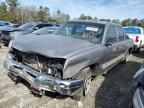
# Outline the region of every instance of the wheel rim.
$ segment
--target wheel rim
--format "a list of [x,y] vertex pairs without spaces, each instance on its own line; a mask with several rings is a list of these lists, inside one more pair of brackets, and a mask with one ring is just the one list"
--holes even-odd
[[91,76],[87,76],[85,80],[84,87],[84,95],[87,95],[89,91],[91,82]]

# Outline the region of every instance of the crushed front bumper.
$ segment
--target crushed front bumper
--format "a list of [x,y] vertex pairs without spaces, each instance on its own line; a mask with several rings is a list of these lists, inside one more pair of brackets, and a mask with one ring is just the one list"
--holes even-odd
[[63,95],[67,95],[71,96],[79,94],[81,94],[83,90],[83,85],[84,81],[82,80],[63,80],[47,75],[43,75],[29,67],[20,63],[18,63],[15,61],[11,59],[7,58],[4,63],[4,67],[10,71],[14,76],[23,78],[25,80],[30,83],[31,87],[32,88],[40,93],[43,91],[46,91],[57,92]]

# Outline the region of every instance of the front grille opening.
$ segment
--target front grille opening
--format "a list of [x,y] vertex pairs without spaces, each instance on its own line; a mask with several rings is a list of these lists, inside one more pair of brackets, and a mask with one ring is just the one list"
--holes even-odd
[[65,61],[65,59],[57,58],[50,58],[37,54],[32,53],[28,53],[22,52],[14,48],[11,48],[13,49],[9,52],[14,55],[14,60],[25,65],[38,72],[42,74],[50,75],[54,77],[61,78],[62,78],[63,69]]

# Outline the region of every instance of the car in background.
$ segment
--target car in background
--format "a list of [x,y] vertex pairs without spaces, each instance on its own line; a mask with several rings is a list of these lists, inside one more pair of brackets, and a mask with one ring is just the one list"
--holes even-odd
[[9,27],[17,27],[21,26],[21,24],[17,24],[11,23],[13,24],[9,25]]
[[54,26],[55,27],[45,27],[40,29],[33,32],[31,33],[38,35],[48,34],[52,34],[58,27]]
[[13,28],[8,27],[7,29],[3,30],[2,31],[2,39],[3,43],[9,43],[10,41],[11,40],[15,38],[20,35],[23,35],[31,33],[34,31],[35,31],[44,27],[50,27],[55,25],[53,24],[46,23],[40,22],[28,22],[30,23],[26,23],[22,25],[17,28],[13,27]]
[[133,108],[144,108],[144,65],[141,66],[141,67],[136,73],[133,78],[132,88],[133,94],[134,92],[133,99]]
[[3,26],[11,25],[11,23],[3,20],[0,20],[0,27]]
[[10,25],[0,26],[0,43],[2,43],[3,39],[4,39],[2,35],[2,31],[5,30],[16,28],[20,26],[20,24],[16,24],[12,23]]
[[134,26],[128,26],[124,27],[124,29],[125,33],[129,36],[129,38],[133,39],[134,43],[133,50],[137,52],[141,51],[140,50],[140,47],[141,49],[144,45],[144,29],[142,27]]

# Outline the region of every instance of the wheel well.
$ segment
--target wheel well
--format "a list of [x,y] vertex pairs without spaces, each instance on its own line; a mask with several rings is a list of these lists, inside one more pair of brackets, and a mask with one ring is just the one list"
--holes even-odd
[[89,66],[91,70],[92,69],[95,69],[99,67],[99,63],[94,63],[96,64],[93,64]]
[[87,72],[90,71],[91,73],[95,73],[97,71],[95,71],[97,67],[98,69],[99,65],[98,63],[94,63],[96,64],[92,64],[81,69],[77,74],[72,77],[72,79],[79,79],[80,77],[84,77]]

